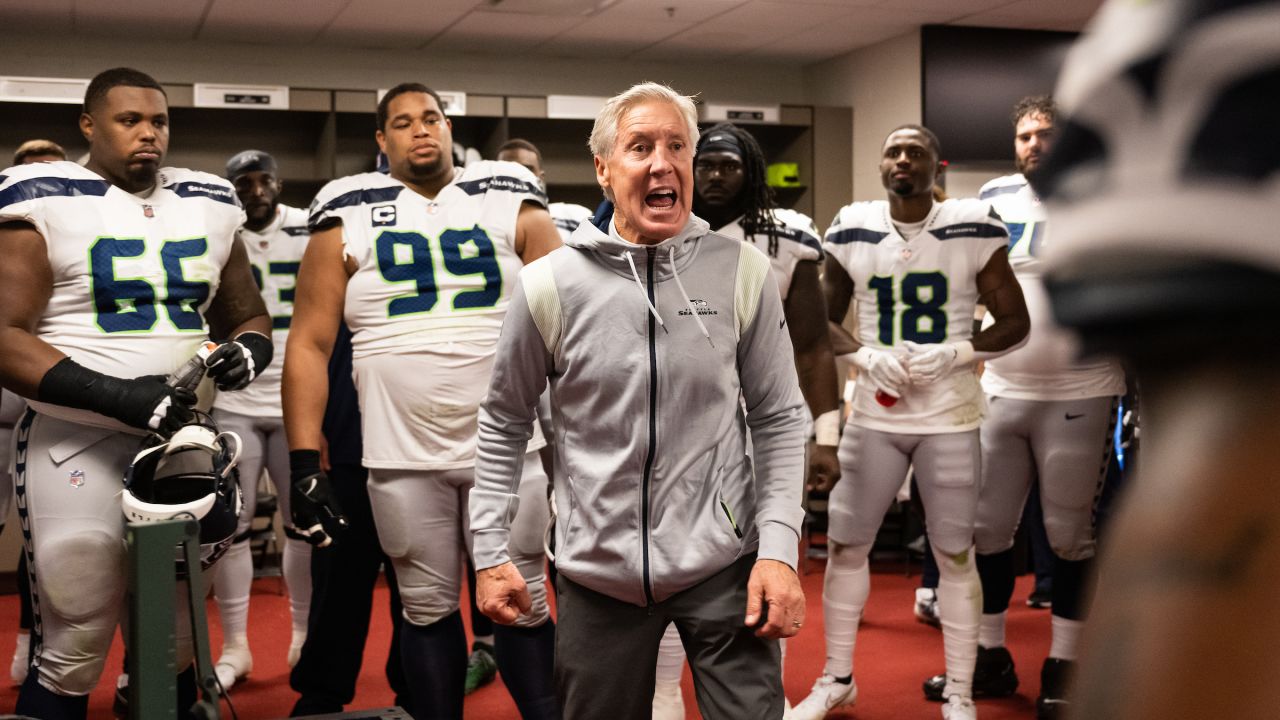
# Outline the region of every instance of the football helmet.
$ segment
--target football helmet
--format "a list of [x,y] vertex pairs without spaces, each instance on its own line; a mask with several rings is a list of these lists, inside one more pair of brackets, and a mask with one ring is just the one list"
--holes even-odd
[[1280,199],[1280,145],[1274,138],[1280,119],[1280,48],[1274,28],[1280,27],[1280,3],[1275,0],[1109,0],[1067,57],[1055,95],[1061,111],[1056,144],[1042,166],[1028,177],[1051,217],[1051,235],[1046,257],[1046,284],[1059,322],[1080,330],[1087,348],[1159,359],[1174,344],[1235,348],[1241,340],[1280,339],[1274,317],[1280,310],[1280,246],[1275,237]]
[[[155,434],[148,437],[126,471],[122,496],[122,508],[127,521],[139,523],[157,522],[187,516],[197,520],[200,527],[200,553],[202,570],[207,570],[229,547],[235,536],[241,505],[236,467],[241,449],[241,439],[234,432],[219,432],[215,423],[206,415],[198,413],[196,420],[182,427],[167,439]],[[179,551],[177,559],[179,577],[187,576],[185,562]]]

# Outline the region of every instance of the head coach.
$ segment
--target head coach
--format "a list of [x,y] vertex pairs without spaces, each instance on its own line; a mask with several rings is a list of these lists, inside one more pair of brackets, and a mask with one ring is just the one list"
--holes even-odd
[[539,393],[550,383],[557,463],[554,481],[559,580],[556,679],[565,717],[649,718],[658,645],[668,621],[677,625],[695,675],[699,705],[705,718],[781,718],[783,701],[777,638],[794,635],[803,624],[805,604],[795,569],[804,471],[805,416],[782,306],[767,257],[752,245],[711,232],[707,223],[691,214],[697,112],[691,100],[659,84],[644,83],[609,100],[596,118],[590,141],[598,182],[616,209],[606,232],[584,222],[562,248],[523,269],[502,331],[489,392],[480,414],[475,488],[470,505],[481,610],[500,622],[511,622],[529,604],[522,580],[508,559],[508,527],[516,512],[519,465],[533,425]]

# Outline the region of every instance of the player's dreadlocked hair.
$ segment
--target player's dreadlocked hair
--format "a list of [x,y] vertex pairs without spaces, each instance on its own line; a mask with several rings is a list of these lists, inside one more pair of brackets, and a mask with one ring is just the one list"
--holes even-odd
[[[730,123],[719,123],[702,133],[699,139],[695,157],[703,151],[708,139],[718,135],[729,135],[741,149],[742,162],[744,167],[744,184],[740,195],[743,205],[743,216],[741,222],[745,237],[753,237],[763,232],[768,237],[768,253],[772,258],[778,255],[778,232],[771,212],[776,206],[774,191],[766,182],[766,165],[764,155],[758,143],[750,133]],[[700,197],[695,192],[693,204],[694,215],[702,216]]]
[[1036,95],[1024,97],[1016,103],[1011,114],[1011,123],[1016,128],[1018,124],[1025,116],[1042,116],[1051,123],[1055,120],[1057,112],[1056,104],[1050,95]]

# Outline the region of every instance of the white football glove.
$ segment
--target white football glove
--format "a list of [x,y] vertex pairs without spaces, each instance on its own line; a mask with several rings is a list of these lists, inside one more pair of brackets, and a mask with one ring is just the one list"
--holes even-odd
[[901,388],[909,382],[909,374],[899,358],[889,351],[864,346],[851,355],[852,362],[860,370],[860,379],[869,380],[873,387],[895,398],[901,397]]
[[909,352],[904,361],[911,383],[919,385],[926,385],[937,381],[955,367],[969,363],[974,359],[974,350],[971,342],[928,344],[919,344],[905,340],[903,344]]

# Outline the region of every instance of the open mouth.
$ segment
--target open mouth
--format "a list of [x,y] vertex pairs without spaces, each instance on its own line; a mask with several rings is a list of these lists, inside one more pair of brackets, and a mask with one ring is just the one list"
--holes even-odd
[[646,206],[656,209],[669,209],[675,206],[676,200],[676,192],[669,190],[663,190],[650,193],[645,197],[645,202]]

